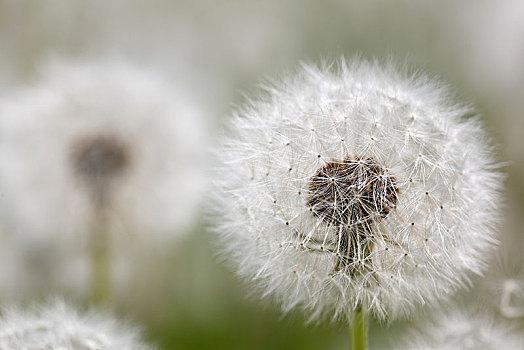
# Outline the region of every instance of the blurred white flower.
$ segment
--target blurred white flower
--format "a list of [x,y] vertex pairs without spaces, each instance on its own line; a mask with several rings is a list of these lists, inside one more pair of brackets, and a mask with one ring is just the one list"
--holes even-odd
[[473,297],[482,305],[485,310],[489,309],[492,314],[502,318],[511,319],[524,318],[524,262],[520,245],[513,240],[504,240],[505,237],[501,237],[501,243],[497,252],[488,262],[488,266],[483,277],[477,278],[472,281],[475,287],[466,293],[462,293],[458,295],[465,303]]
[[360,307],[378,317],[391,319],[410,313],[414,306],[439,300],[467,281],[469,272],[480,273],[487,255],[496,241],[494,228],[499,221],[501,176],[496,170],[491,149],[477,119],[470,108],[455,103],[446,87],[420,74],[411,75],[393,65],[356,60],[320,67],[305,65],[295,74],[265,88],[262,97],[251,101],[236,113],[232,125],[233,136],[227,138],[219,152],[220,163],[214,207],[223,251],[232,258],[240,275],[257,283],[263,294],[275,296],[286,311],[298,306],[310,312],[311,320],[326,314],[347,316]]
[[478,310],[464,309],[460,307],[454,307],[453,311],[443,312],[439,312],[428,321],[423,322],[414,330],[407,332],[403,338],[395,348],[405,350],[415,349],[436,350],[448,350],[464,349],[479,350],[522,349],[524,344],[524,336],[507,323],[493,318],[486,313]]
[[93,222],[103,220],[113,236],[137,237],[149,240],[172,238],[180,235],[192,225],[205,184],[203,170],[206,140],[199,109],[186,95],[185,91],[151,71],[137,68],[121,63],[74,63],[58,62],[48,66],[44,71],[42,80],[26,90],[4,97],[0,102],[0,190],[2,197],[0,204],[0,225],[9,239],[26,250],[41,250],[50,245],[60,246],[62,250],[72,251],[80,247],[86,233],[98,224]]
[[80,313],[70,306],[60,301],[26,310],[19,308],[6,308],[0,319],[0,349],[18,350],[29,349],[69,350],[147,350],[153,348],[142,341],[138,330],[126,324],[102,314],[91,311]]

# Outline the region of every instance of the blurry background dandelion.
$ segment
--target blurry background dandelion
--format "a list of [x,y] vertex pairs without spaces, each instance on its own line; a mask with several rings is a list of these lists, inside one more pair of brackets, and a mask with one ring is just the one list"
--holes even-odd
[[441,350],[464,349],[479,349],[486,350],[509,349],[522,349],[524,342],[524,335],[510,323],[506,320],[498,319],[488,312],[483,311],[482,305],[470,303],[470,306],[455,306],[446,311],[438,311],[427,320],[420,320],[415,328],[410,330],[399,339],[393,341],[396,345],[391,348],[405,350],[414,349]]
[[[142,67],[151,65],[166,79],[189,88],[206,109],[212,137],[219,117],[230,115],[231,104],[243,100],[242,92],[253,88],[262,76],[276,76],[304,59],[319,60],[334,55],[360,53],[367,57],[408,56],[413,65],[437,74],[457,88],[463,101],[473,101],[487,125],[488,132],[500,146],[500,159],[512,161],[507,170],[507,204],[503,213],[504,225],[500,236],[503,246],[513,247],[512,255],[523,251],[524,199],[524,125],[521,121],[524,104],[521,94],[523,87],[522,2],[518,0],[489,1],[481,0],[420,2],[415,0],[387,1],[294,0],[290,1],[214,0],[191,1],[81,0],[36,2],[31,0],[0,0],[0,93],[12,92],[15,87],[25,87],[37,79],[42,61],[53,55],[89,61],[103,57],[122,58]],[[293,317],[281,322],[279,310],[244,298],[248,290],[227,268],[216,263],[211,245],[212,239],[201,223],[194,227],[195,234],[166,247],[171,254],[141,253],[133,272],[136,283],[126,292],[134,295],[126,304],[126,309],[142,320],[165,348],[231,349],[346,348],[347,330],[328,327],[304,328],[302,315],[292,313]],[[45,250],[35,247],[31,261],[10,247],[10,236],[1,232],[1,283],[20,282],[45,285],[46,278],[35,267],[48,258]],[[371,325],[371,345],[386,347],[381,325]],[[402,324],[388,325],[388,332],[400,331]],[[0,187],[0,201],[4,201],[4,189]],[[64,282],[71,283],[72,276],[64,278]],[[78,264],[67,257],[68,265]]]
[[47,349],[51,350],[68,349],[144,350],[150,350],[154,348],[143,341],[140,332],[133,326],[92,310],[85,312],[80,312],[64,302],[59,300],[51,303],[36,305],[26,308],[11,306],[4,306],[0,321],[0,349]]
[[[125,252],[126,241],[142,246],[144,242],[161,242],[182,236],[192,225],[205,185],[202,169],[206,151],[205,127],[201,121],[201,111],[182,89],[149,70],[131,67],[122,62],[104,63],[71,63],[60,61],[48,66],[44,71],[42,79],[29,88],[6,95],[0,104],[0,126],[3,157],[0,162],[1,186],[3,194],[0,216],[6,238],[32,258],[33,254],[64,255],[70,259],[76,259],[91,252],[95,271],[91,279],[93,298],[98,299],[110,292],[107,279],[114,269],[108,260],[112,254]],[[54,267],[46,266],[45,259],[32,262],[48,285],[55,276],[68,287],[75,287],[74,282],[85,283],[86,268],[67,270],[75,266],[59,259]],[[133,268],[127,267],[128,283]],[[129,257],[126,266],[133,261]],[[16,290],[23,288],[15,285]]]
[[456,296],[457,302],[462,303],[466,303],[473,297],[482,305],[485,312],[517,324],[524,326],[524,266],[522,254],[514,251],[520,247],[503,246],[497,253],[489,259],[489,266],[486,274],[484,278],[476,278],[473,282],[475,287],[471,292],[461,293]]

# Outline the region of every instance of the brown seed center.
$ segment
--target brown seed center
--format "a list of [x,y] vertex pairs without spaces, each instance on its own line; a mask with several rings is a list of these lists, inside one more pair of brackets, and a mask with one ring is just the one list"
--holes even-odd
[[351,229],[371,224],[375,220],[386,217],[392,208],[396,204],[398,191],[395,179],[388,170],[381,166],[372,158],[353,158],[348,157],[340,161],[334,160],[324,165],[310,178],[308,203],[314,214],[330,225],[338,226],[342,225]]

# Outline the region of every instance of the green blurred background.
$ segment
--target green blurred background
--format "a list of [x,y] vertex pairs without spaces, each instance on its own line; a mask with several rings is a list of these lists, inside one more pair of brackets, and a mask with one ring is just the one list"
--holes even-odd
[[[41,62],[53,57],[80,59],[121,58],[145,66],[152,66],[186,86],[208,112],[207,118],[215,137],[235,105],[243,101],[242,93],[254,90],[262,77],[275,77],[294,68],[299,60],[331,59],[341,54],[383,58],[394,57],[441,77],[455,87],[461,99],[473,103],[478,109],[499,149],[499,159],[507,162],[506,208],[504,212],[501,254],[513,267],[507,277],[522,277],[522,263],[524,215],[524,64],[524,2],[517,0],[496,1],[480,0],[406,1],[268,0],[262,1],[220,0],[105,0],[40,0],[0,0],[0,93],[29,84],[35,77]],[[115,300],[116,312],[142,325],[148,338],[164,349],[348,349],[348,331],[343,324],[304,325],[305,319],[298,313],[282,317],[277,305],[249,297],[250,287],[238,279],[216,253],[213,236],[207,229],[210,225],[203,212],[185,239],[141,251],[133,263],[134,283],[122,298]],[[400,322],[388,325],[373,324],[370,332],[371,344],[376,348],[385,348],[389,337],[409,323]]]

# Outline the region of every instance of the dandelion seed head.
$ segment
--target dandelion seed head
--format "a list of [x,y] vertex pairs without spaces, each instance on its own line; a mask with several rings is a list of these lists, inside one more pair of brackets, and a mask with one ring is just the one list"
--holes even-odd
[[398,341],[400,345],[392,348],[409,350],[412,349],[445,350],[459,349],[484,350],[511,349],[520,349],[524,343],[524,337],[510,323],[496,319],[484,311],[461,307],[455,307],[453,311],[442,311],[438,312],[428,320],[422,322],[414,330],[408,331],[402,340]]
[[[0,100],[0,230],[5,236],[6,244],[19,252],[20,260],[30,261],[36,251],[46,251],[46,260],[50,267],[41,279],[48,285],[67,286],[75,281],[73,291],[84,291],[89,272],[86,242],[90,230],[101,220],[110,237],[114,256],[126,256],[122,252],[129,248],[129,242],[156,243],[183,237],[193,225],[206,184],[205,168],[208,139],[201,106],[197,103],[198,97],[193,95],[174,78],[168,79],[151,69],[117,61],[74,62],[59,60],[42,67],[40,77],[32,84],[11,92]],[[10,290],[19,283],[0,284],[3,293],[19,295],[20,290]],[[128,275],[117,278],[123,282],[134,278],[128,268],[121,268]],[[63,258],[79,262],[74,264],[60,262]],[[28,278],[26,291],[34,289]],[[48,256],[60,261],[49,261]],[[23,277],[13,277],[20,282]],[[22,276],[34,276],[23,272]],[[42,261],[38,266],[44,268]]]
[[513,240],[506,235],[501,235],[501,241],[496,252],[489,257],[486,270],[482,276],[478,276],[471,281],[474,288],[457,294],[453,299],[467,303],[473,298],[486,310],[491,314],[503,320],[514,322],[519,322],[519,318],[524,321],[524,274],[521,247],[518,241]]
[[[508,320],[524,319],[524,273],[520,242],[510,241],[510,245],[506,242],[502,244],[496,255],[489,261],[489,266],[485,275],[475,283],[475,288],[473,292],[476,298],[481,300],[482,305],[490,307],[493,313],[499,315]],[[464,297],[469,297],[470,292]]]
[[64,302],[59,301],[49,304],[28,309],[14,308],[6,308],[0,320],[0,349],[38,349],[61,350],[96,350],[100,349],[115,350],[125,349],[134,350],[149,350],[153,348],[143,341],[137,329],[107,316],[91,311],[84,313],[80,313]]
[[[42,70],[42,77],[31,86],[16,92],[0,101],[2,147],[5,151],[5,158],[0,164],[1,184],[7,201],[14,204],[11,209],[2,207],[3,221],[18,227],[23,231],[39,231],[62,234],[77,231],[84,225],[82,221],[90,211],[92,191],[110,192],[111,204],[123,219],[128,221],[127,232],[132,228],[149,236],[180,232],[192,222],[205,182],[202,169],[204,162],[206,137],[200,110],[176,83],[167,80],[154,71],[119,62],[79,62],[57,61],[47,65]],[[58,213],[69,213],[64,217]]]
[[333,318],[350,316],[351,310],[361,306],[379,318],[390,319],[409,314],[416,305],[436,302],[467,282],[470,273],[481,273],[487,254],[496,242],[495,229],[500,219],[500,199],[501,175],[497,172],[492,150],[478,120],[469,107],[455,103],[448,88],[420,74],[412,76],[394,64],[383,64],[356,59],[318,67],[305,63],[296,73],[264,87],[261,97],[249,101],[233,115],[231,133],[219,151],[220,167],[215,182],[219,190],[214,203],[223,252],[231,258],[240,275],[256,283],[264,296],[273,296],[287,312],[296,307],[306,310],[312,320],[328,315]]

